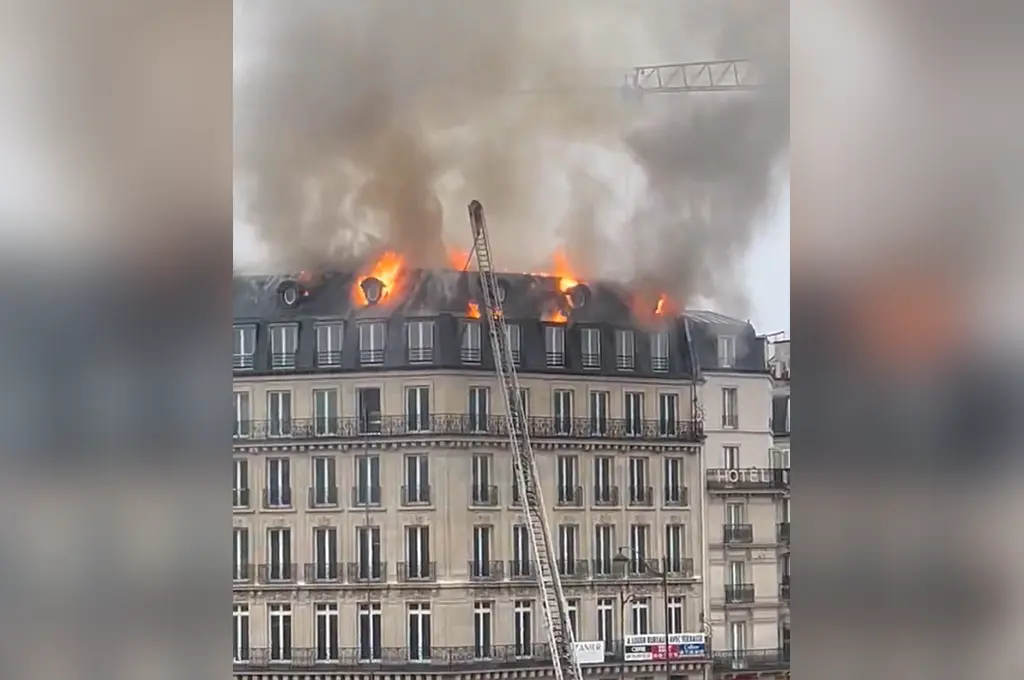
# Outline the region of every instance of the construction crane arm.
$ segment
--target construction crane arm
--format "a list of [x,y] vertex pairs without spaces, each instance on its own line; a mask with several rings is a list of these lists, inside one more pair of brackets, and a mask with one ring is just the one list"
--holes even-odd
[[632,69],[625,75],[625,88],[640,94],[737,91],[757,89],[758,84],[752,61],[745,59],[707,61],[641,66]]

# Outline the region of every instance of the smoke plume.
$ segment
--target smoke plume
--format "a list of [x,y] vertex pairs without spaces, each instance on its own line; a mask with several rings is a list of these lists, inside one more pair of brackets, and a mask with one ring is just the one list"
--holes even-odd
[[[446,250],[470,245],[465,205],[476,197],[486,206],[496,265],[507,270],[544,270],[554,249],[563,245],[574,267],[587,276],[615,276],[668,292],[682,303],[700,295],[738,311],[742,301],[734,269],[750,243],[764,203],[772,191],[773,169],[788,146],[788,4],[783,0],[754,3],[734,1],[491,0],[363,0],[236,0],[235,148],[237,216],[254,227],[268,254],[267,268],[345,267],[383,248],[397,249],[418,266],[446,266]],[[619,86],[629,66],[718,58],[752,58],[765,84],[756,92],[646,95],[640,102],[624,96]],[[711,215],[691,208],[710,195]]]

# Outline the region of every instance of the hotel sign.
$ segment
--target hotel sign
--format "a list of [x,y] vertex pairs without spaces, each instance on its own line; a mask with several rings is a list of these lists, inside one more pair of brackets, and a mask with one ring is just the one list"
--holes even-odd
[[790,487],[790,468],[737,468],[733,469],[719,468],[707,470],[707,483],[709,489],[768,490],[784,490]]

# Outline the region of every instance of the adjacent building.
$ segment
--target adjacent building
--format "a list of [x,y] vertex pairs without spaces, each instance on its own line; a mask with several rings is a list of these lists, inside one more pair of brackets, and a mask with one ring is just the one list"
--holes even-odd
[[[234,281],[233,629],[235,677],[336,679],[367,675],[544,675],[550,666],[530,548],[509,462],[503,394],[498,393],[485,322],[479,320],[474,272],[405,272],[400,280],[337,274],[289,279],[246,277]],[[668,673],[678,679],[747,672],[783,675],[788,667],[782,648],[783,510],[789,481],[787,464],[773,453],[771,418],[773,381],[765,362],[765,343],[748,324],[705,311],[663,316],[655,303],[642,310],[628,293],[611,285],[578,286],[566,294],[553,278],[503,274],[500,284],[557,556],[578,639],[603,645],[604,657],[585,671],[643,678]],[[714,659],[625,660],[623,636],[711,631]]]

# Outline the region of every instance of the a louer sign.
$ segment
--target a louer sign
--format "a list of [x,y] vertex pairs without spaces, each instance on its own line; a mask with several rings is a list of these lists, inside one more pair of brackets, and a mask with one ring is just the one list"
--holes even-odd
[[605,660],[605,645],[604,641],[583,641],[574,643],[574,651],[577,662],[581,665],[602,664]]
[[669,634],[667,646],[664,633],[653,635],[632,635],[625,638],[625,661],[645,661],[701,657],[706,656],[706,642],[704,634]]

